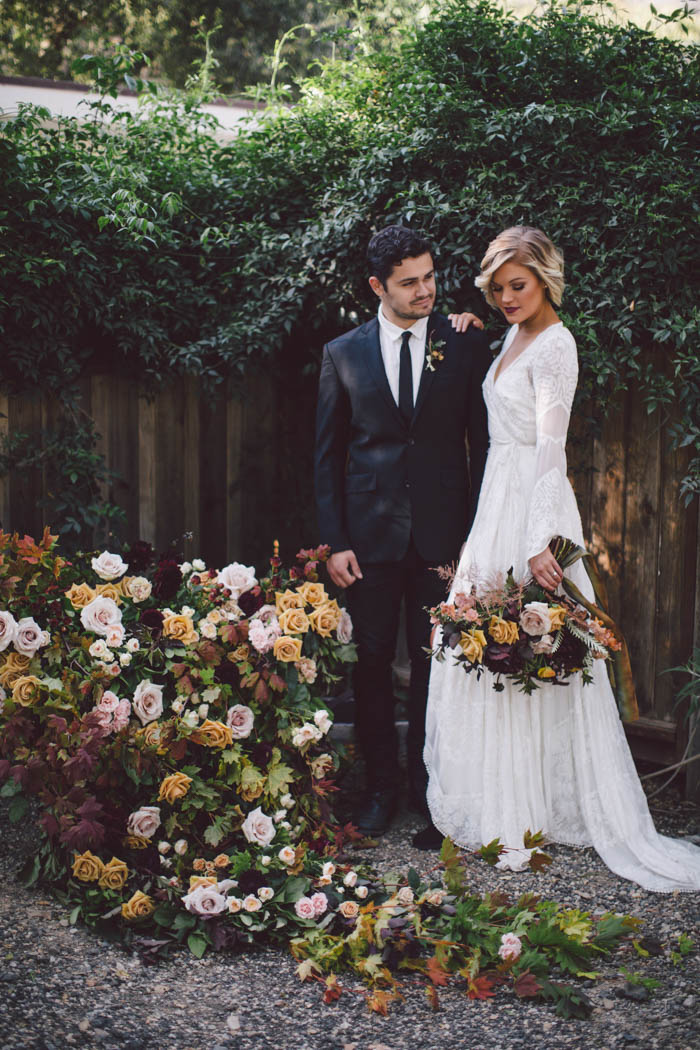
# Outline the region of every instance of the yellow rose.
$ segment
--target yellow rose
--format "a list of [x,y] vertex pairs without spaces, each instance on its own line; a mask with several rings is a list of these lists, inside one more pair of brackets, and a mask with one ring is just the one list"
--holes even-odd
[[152,585],[145,577],[139,576],[133,577],[129,576],[125,576],[117,585],[124,596],[130,599],[135,603],[141,603],[150,597],[152,592]]
[[190,644],[198,640],[198,635],[194,628],[193,622],[191,617],[181,614],[173,614],[164,616],[163,629],[163,635],[167,637],[171,637],[185,644]]
[[296,662],[301,658],[302,648],[302,639],[283,635],[275,640],[273,648],[273,654],[275,658],[283,662]]
[[275,603],[278,616],[286,611],[290,609],[303,609],[304,605],[304,599],[302,595],[297,592],[288,589],[283,592],[275,592]]
[[121,914],[123,918],[129,921],[136,921],[146,918],[151,915],[155,908],[153,900],[141,891],[136,891],[128,901],[122,904],[121,909]]
[[35,675],[27,675],[16,678],[12,688],[12,699],[21,706],[28,707],[32,706],[40,699],[41,691],[41,682]]
[[478,663],[482,662],[483,656],[483,650],[486,644],[486,638],[482,630],[473,629],[468,632],[462,632],[460,638],[460,646],[467,659],[472,663]]
[[340,621],[341,615],[341,611],[335,599],[317,606],[309,615],[309,619],[314,630],[322,637],[329,637],[332,631],[336,629]]
[[150,844],[150,838],[143,838],[132,835],[127,835],[122,840],[123,845],[128,848],[138,850],[146,849]]
[[192,778],[179,771],[164,778],[159,789],[158,801],[165,801],[172,805],[179,798],[184,797],[187,793],[192,782]]
[[107,583],[98,584],[95,589],[96,595],[112,599],[118,605],[122,604],[122,593],[121,584],[119,583],[105,582]]
[[556,673],[551,667],[547,666],[538,669],[538,677],[542,679],[546,679],[550,678],[555,677]]
[[0,671],[0,684],[4,687],[11,689],[17,680],[23,676],[30,664],[30,657],[15,652],[11,652],[6,656]]
[[251,652],[250,647],[247,643],[240,643],[228,656],[229,661],[234,662],[244,662],[248,660]]
[[297,592],[301,595],[305,603],[315,607],[321,605],[329,599],[323,583],[306,582],[297,588]]
[[220,721],[212,721],[207,719],[192,733],[191,738],[194,742],[207,746],[223,749],[232,745],[233,741],[232,730]]
[[156,722],[152,722],[147,725],[137,730],[137,736],[141,738],[148,747],[157,747],[157,753],[162,754],[166,752],[162,745],[162,726]]
[[488,629],[491,636],[497,644],[512,644],[518,641],[519,635],[519,631],[518,624],[510,620],[505,620],[499,616],[492,615],[489,622]]
[[83,882],[88,882],[97,881],[102,875],[104,868],[103,862],[88,850],[82,854],[75,856],[72,868],[72,875]]
[[103,866],[102,872],[99,879],[99,886],[104,889],[117,890],[121,890],[124,886],[128,878],[129,870],[126,864],[119,859],[113,856],[111,860]]
[[231,862],[230,857],[226,854],[218,854],[214,859],[213,863],[216,868],[221,868],[228,867]]
[[307,632],[310,627],[310,622],[305,612],[299,608],[289,608],[279,616],[279,623],[284,634],[289,635],[302,634]]
[[189,882],[189,892],[192,892],[196,887],[201,885],[208,886],[216,886],[218,881],[216,876],[191,876]]
[[83,608],[93,600],[97,593],[86,583],[84,582],[80,584],[73,584],[65,593],[65,595],[71,603],[74,609],[79,609]]
[[563,627],[566,619],[567,611],[563,606],[559,605],[551,606],[550,605],[549,612],[551,624],[551,629],[554,630]]

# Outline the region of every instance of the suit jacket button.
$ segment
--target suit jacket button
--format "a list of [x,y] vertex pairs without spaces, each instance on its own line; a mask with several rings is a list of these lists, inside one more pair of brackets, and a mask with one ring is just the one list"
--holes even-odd
[[408,481],[405,482],[405,487],[408,488],[410,488],[410,482]]
[[415,445],[415,439],[411,438],[408,443],[412,446]]

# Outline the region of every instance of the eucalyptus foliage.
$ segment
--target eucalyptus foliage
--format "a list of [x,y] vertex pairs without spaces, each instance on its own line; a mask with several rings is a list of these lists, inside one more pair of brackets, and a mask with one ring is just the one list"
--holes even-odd
[[[137,115],[116,113],[106,102],[79,120],[48,121],[47,114],[29,107],[4,125],[0,156],[5,178],[0,212],[4,246],[0,307],[2,384],[9,389],[62,388],[87,368],[118,368],[158,383],[173,373],[197,373],[213,384],[258,362],[314,369],[324,340],[366,317],[374,306],[366,281],[363,247],[374,228],[396,220],[425,228],[438,244],[442,306],[488,311],[472,283],[486,244],[501,228],[520,222],[542,226],[566,254],[568,282],[563,315],[577,337],[582,367],[579,396],[600,414],[616,393],[634,386],[651,411],[659,405],[673,422],[672,436],[698,453],[684,485],[688,499],[700,486],[700,367],[697,350],[700,321],[693,272],[697,255],[699,80],[696,48],[611,19],[593,7],[550,7],[520,20],[486,0],[448,0],[432,20],[395,50],[332,63],[303,84],[302,100],[292,109],[270,109],[229,142],[220,142],[193,94],[169,98],[149,93]],[[496,335],[502,327],[494,315],[488,320]]]

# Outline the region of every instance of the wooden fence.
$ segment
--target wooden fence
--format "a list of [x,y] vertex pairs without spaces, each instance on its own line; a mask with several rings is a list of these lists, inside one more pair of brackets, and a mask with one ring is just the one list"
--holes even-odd
[[[214,399],[200,391],[197,379],[176,380],[151,399],[128,379],[96,375],[82,383],[82,406],[95,420],[106,462],[118,475],[106,495],[126,511],[126,538],[140,537],[163,549],[173,542],[189,557],[199,555],[218,566],[234,559],[260,563],[269,554],[273,539],[280,538],[284,555],[316,541],[311,474],[315,378],[286,376],[282,382],[261,376],[246,380],[240,389]],[[625,631],[631,653],[642,718],[627,730],[637,759],[667,763],[679,758],[687,742],[687,723],[673,702],[680,678],[663,672],[686,661],[694,645],[700,644],[700,566],[697,504],[685,509],[678,497],[679,481],[686,469],[687,453],[672,451],[657,413],[649,415],[633,390],[614,407],[598,437],[586,434],[584,422],[575,419],[569,438],[569,465],[589,545],[607,579],[611,611]],[[0,519],[4,528],[38,534],[45,523],[41,503],[47,481],[41,470],[28,470],[0,480]],[[55,420],[56,405],[49,399],[0,398],[0,432],[27,432],[38,438]],[[689,767],[691,792],[697,791],[700,761]]]

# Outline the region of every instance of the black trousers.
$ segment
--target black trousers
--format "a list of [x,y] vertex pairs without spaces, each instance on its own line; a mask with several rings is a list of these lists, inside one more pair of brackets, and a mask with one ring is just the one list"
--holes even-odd
[[429,645],[431,626],[426,607],[434,606],[445,598],[447,586],[435,570],[437,566],[420,558],[411,539],[406,555],[399,562],[365,563],[360,565],[364,578],[352,584],[346,593],[354,628],[354,638],[358,647],[358,659],[353,676],[356,707],[356,731],[361,752],[366,762],[369,790],[392,790],[396,788],[399,774],[397,735],[394,720],[394,701],[391,666],[395,654],[402,597],[405,598],[408,648],[411,665],[407,751],[407,772],[411,797],[417,802],[424,802],[427,779],[423,758],[425,731],[425,716],[430,668],[429,655],[424,651]]

